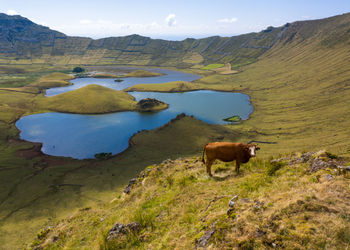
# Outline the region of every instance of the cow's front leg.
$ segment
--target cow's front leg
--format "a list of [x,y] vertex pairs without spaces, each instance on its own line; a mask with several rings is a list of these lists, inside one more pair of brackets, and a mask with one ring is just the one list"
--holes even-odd
[[240,162],[236,160],[236,168],[235,168],[237,175],[239,174]]
[[210,177],[211,175],[212,177],[211,168],[211,167],[213,163],[213,161],[211,161],[207,160],[206,165],[206,170]]

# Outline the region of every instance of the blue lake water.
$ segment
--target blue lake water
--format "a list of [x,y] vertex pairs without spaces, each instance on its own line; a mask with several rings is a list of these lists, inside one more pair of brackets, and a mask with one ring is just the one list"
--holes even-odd
[[[128,140],[135,133],[144,129],[149,130],[162,126],[181,113],[195,116],[196,118],[212,124],[226,124],[222,119],[235,115],[239,115],[243,119],[247,119],[253,109],[249,101],[249,97],[245,94],[202,90],[180,93],[131,92],[130,94],[134,96],[136,100],[147,98],[155,98],[169,104],[169,108],[155,113],[121,112],[97,115],[88,115],[57,113],[47,113],[31,115],[21,118],[16,124],[21,131],[20,137],[24,140],[43,143],[42,151],[47,154],[58,156],[67,156],[79,159],[89,158],[93,158],[95,153],[105,152],[120,153],[128,147]],[[103,83],[108,85],[111,79],[102,79],[85,78],[73,80],[79,80],[79,85],[82,81],[86,84],[90,83]],[[142,78],[148,81],[154,83],[151,78]],[[175,80],[183,80],[180,76]],[[173,73],[172,81],[177,72]],[[140,82],[145,83],[141,78]],[[116,85],[113,81],[112,85]]]
[[153,72],[161,73],[165,74],[164,75],[156,77],[139,77],[119,78],[124,80],[121,82],[115,82],[113,78],[106,79],[98,78],[78,78],[71,81],[73,85],[65,87],[50,88],[46,92],[46,96],[52,96],[66,92],[83,87],[89,84],[96,84],[117,90],[122,90],[137,84],[141,84],[164,83],[174,81],[186,81],[190,82],[200,78],[200,76],[193,74],[176,71],[164,69],[147,69]]

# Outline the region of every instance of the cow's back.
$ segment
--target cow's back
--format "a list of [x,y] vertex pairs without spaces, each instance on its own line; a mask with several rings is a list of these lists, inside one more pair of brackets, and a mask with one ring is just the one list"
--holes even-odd
[[205,148],[208,161],[209,160],[213,160],[218,159],[222,161],[227,162],[235,160],[238,158],[241,158],[244,153],[244,149],[242,144],[240,143],[224,142],[214,142],[212,143],[208,143]]

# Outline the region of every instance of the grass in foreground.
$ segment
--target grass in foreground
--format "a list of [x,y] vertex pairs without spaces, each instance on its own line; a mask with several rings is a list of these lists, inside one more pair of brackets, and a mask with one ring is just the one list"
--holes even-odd
[[[65,218],[70,215],[78,208],[89,206],[93,208],[112,199],[116,191],[126,185],[129,179],[135,177],[138,173],[149,165],[158,163],[168,158],[175,158],[199,154],[206,143],[213,140],[223,139],[229,141],[240,140],[241,134],[217,125],[210,125],[189,117],[185,117],[155,130],[141,132],[132,139],[133,146],[125,152],[106,160],[87,160],[81,161],[64,158],[38,155],[32,149],[33,144],[16,140],[7,141],[7,137],[16,138],[18,131],[13,127],[4,129],[7,133],[1,141],[0,162],[1,179],[0,184],[0,198],[2,202],[0,206],[0,244],[4,249],[25,248],[27,244],[40,229],[50,225],[58,219]],[[69,186],[64,184],[76,184],[77,186]],[[183,140],[178,140],[179,136]]]
[[[350,243],[350,224],[347,200],[343,193],[349,192],[350,174],[337,172],[329,168],[323,168],[316,172],[311,172],[310,167],[317,158],[325,162],[333,161],[325,153],[316,153],[303,163],[295,163],[299,159],[304,159],[304,155],[299,154],[287,155],[275,162],[270,160],[254,159],[244,165],[242,173],[237,176],[231,164],[218,162],[214,165],[215,175],[213,179],[208,177],[202,164],[197,157],[173,160],[167,160],[160,164],[150,166],[140,174],[129,195],[117,194],[116,198],[98,208],[84,208],[50,228],[44,229],[39,233],[33,245],[41,244],[49,249],[64,248],[83,249],[87,247],[98,249],[128,249],[171,248],[192,249],[196,247],[206,247],[215,249],[238,248],[248,249],[263,248],[272,248],[301,249],[305,248],[322,249],[326,248],[345,249]],[[108,232],[116,222],[127,224],[133,222],[139,223],[141,228],[138,232],[122,234],[113,240],[107,241]],[[230,209],[228,204],[233,197],[234,203]],[[325,178],[331,174],[331,179]]]

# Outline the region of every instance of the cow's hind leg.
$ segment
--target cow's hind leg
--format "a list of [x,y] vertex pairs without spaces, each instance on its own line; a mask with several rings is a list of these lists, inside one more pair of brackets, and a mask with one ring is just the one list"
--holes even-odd
[[212,177],[211,171],[211,167],[214,161],[212,160],[208,160],[207,158],[206,166],[206,170],[210,177],[211,175]]

